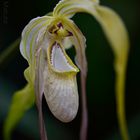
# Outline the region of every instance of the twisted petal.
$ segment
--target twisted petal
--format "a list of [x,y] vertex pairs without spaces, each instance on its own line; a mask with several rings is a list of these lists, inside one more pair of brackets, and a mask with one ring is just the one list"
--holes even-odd
[[80,81],[81,79],[81,92],[82,96],[81,94],[82,110],[82,116],[81,123],[80,138],[81,139],[85,140],[87,136],[88,119],[87,107],[86,102],[86,85],[87,69],[87,62],[85,53],[86,43],[85,45],[86,40],[82,33],[79,29],[73,22],[74,21],[68,20],[65,19],[64,22],[66,27],[73,35],[73,37],[71,39],[72,44],[75,46],[77,56],[76,54],[76,62],[77,64],[81,70],[80,77],[81,75]]
[[99,5],[99,1],[91,0],[73,0],[69,1],[65,0],[62,0],[55,8],[53,14],[55,15],[71,17],[77,12],[86,12],[94,16],[96,19],[100,24],[110,44],[115,56],[114,65],[114,66],[116,73],[116,92],[117,106],[117,110],[120,127],[123,139],[126,140],[130,139],[128,137],[126,125],[124,109],[124,98],[125,74],[126,70],[127,58],[129,47],[129,41],[127,32],[125,27],[124,24],[119,16],[112,10],[106,7],[102,6]]
[[53,14],[55,16],[63,16],[61,17],[65,16],[70,18],[71,17],[76,13],[79,12],[88,12],[88,14],[91,10],[92,12],[94,11],[95,13],[95,9],[93,9],[93,6],[95,6],[100,2],[97,0],[71,0],[69,1],[65,0],[61,0],[56,6],[54,9]]
[[73,120],[77,113],[79,100],[78,97],[78,93],[76,79],[76,74],[79,70],[78,69],[72,62],[68,56],[66,55],[65,51],[61,45],[60,43],[56,42],[52,44],[49,46],[47,53],[48,67],[46,66],[44,73],[45,80],[43,81],[45,82],[44,87],[44,92],[46,99],[46,100],[51,111],[54,115],[55,117],[64,122],[68,122],[72,120]]

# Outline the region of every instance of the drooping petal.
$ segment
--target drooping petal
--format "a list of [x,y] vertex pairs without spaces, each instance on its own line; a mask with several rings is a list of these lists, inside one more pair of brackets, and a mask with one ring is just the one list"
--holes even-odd
[[100,6],[99,3],[92,0],[73,0],[69,1],[65,0],[62,0],[56,7],[54,10],[54,15],[71,17],[71,16],[77,12],[86,12],[94,16],[100,24],[110,44],[115,56],[114,65],[114,66],[116,73],[116,85],[115,83],[116,88],[116,92],[117,108],[118,118],[122,136],[124,140],[128,140],[128,134],[126,124],[124,104],[124,97],[125,77],[126,67],[127,61],[127,57],[129,48],[129,44],[128,35],[125,27],[120,17],[112,10],[106,7]]
[[85,51],[86,45],[86,40],[84,36],[77,26],[72,22],[74,21],[68,20],[65,19],[64,22],[64,24],[69,31],[73,34],[73,38],[72,36],[71,41],[75,47],[77,56],[76,57],[76,62],[79,67],[81,71],[80,76],[82,77],[80,78],[81,84],[81,92],[82,96],[81,94],[82,108],[82,118],[81,122],[80,139],[82,140],[86,140],[87,138],[87,134],[88,120],[87,105],[86,101],[87,103],[86,96],[86,86],[87,70],[87,63]]
[[128,135],[126,122],[125,113],[125,83],[126,69],[128,56],[129,46],[129,41],[128,37],[127,32],[123,23],[118,15],[110,9],[102,6],[103,7],[99,6],[101,7],[97,7],[98,14],[97,18],[101,25],[112,47],[115,57],[114,63],[114,67],[116,72],[116,81],[115,85],[116,91],[117,112],[119,124],[121,132],[122,138],[125,140],[129,140],[129,136]]
[[44,61],[44,57],[43,55],[44,53],[42,52],[42,48],[39,52],[37,52],[36,56],[36,60],[35,75],[35,84],[34,86],[35,90],[36,104],[38,109],[39,117],[39,122],[40,134],[41,140],[47,140],[47,136],[46,132],[45,125],[43,117],[42,106],[42,100],[44,89],[44,82],[43,73],[45,65]]
[[61,46],[61,45],[57,42],[49,46],[47,53],[48,67],[45,68],[44,75],[45,78],[44,83],[44,94],[48,105],[51,111],[56,118],[64,122],[68,122],[72,120],[73,120],[77,113],[78,109],[78,105],[79,103],[77,86],[76,79],[76,74],[79,70],[78,69],[72,62],[68,56],[66,55],[65,51]]

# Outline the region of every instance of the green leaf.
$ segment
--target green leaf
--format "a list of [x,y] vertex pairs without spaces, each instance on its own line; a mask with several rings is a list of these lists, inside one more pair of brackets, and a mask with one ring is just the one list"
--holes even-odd
[[11,134],[12,131],[17,124],[23,116],[26,111],[30,108],[31,108],[34,103],[35,98],[34,94],[34,90],[33,86],[32,86],[28,84],[29,85],[26,85],[23,89],[16,92],[13,97],[10,109],[4,125],[4,139],[6,140],[10,140]]

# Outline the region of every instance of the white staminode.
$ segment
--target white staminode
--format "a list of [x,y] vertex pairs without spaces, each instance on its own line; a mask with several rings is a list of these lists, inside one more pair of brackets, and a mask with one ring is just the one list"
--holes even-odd
[[58,43],[55,43],[55,45],[53,45],[51,55],[51,62],[54,68],[57,70],[62,72],[67,71],[75,71],[75,68],[69,64],[69,63],[60,46]]

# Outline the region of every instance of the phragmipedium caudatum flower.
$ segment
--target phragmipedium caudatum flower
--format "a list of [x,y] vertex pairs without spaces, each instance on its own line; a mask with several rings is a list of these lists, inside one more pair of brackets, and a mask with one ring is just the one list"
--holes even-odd
[[[22,37],[20,45],[20,51],[22,55],[28,62],[29,66],[24,73],[25,77],[28,82],[27,86],[23,90],[16,93],[13,99],[13,103],[11,107],[9,115],[6,122],[5,129],[5,135],[9,135],[10,132],[19,119],[15,120],[12,112],[16,105],[16,96],[26,96],[25,101],[29,105],[24,108],[18,108],[19,112],[22,114],[31,107],[34,102],[33,94],[30,96],[31,93],[35,93],[36,102],[38,109],[39,113],[40,129],[41,139],[47,139],[46,134],[43,118],[42,111],[42,96],[44,95],[47,103],[51,111],[56,118],[63,122],[69,122],[74,119],[78,111],[79,101],[76,77],[77,74],[80,70],[81,80],[82,113],[82,121],[80,138],[84,140],[86,139],[87,124],[87,120],[86,93],[86,86],[87,64],[85,52],[86,44],[86,40],[84,36],[80,30],[76,25],[71,19],[77,12],[85,12],[91,14],[100,24],[107,38],[114,53],[114,66],[116,73],[116,82],[115,86],[116,90],[116,95],[117,109],[118,119],[122,137],[123,140],[127,140],[129,139],[126,125],[124,107],[124,97],[125,75],[129,45],[128,37],[127,32],[123,23],[119,16],[115,12],[109,8],[100,5],[99,0],[61,0],[56,6],[51,14],[36,18],[31,20],[28,24],[24,29],[22,33]],[[66,49],[68,49],[74,45],[76,52],[76,66],[72,61],[66,53]],[[12,124],[8,125],[10,118],[14,120]]]

